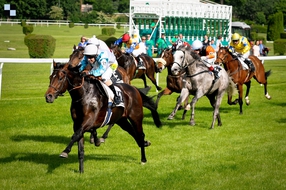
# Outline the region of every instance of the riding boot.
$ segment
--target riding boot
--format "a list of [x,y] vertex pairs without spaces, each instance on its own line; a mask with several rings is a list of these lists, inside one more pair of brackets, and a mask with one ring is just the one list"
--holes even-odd
[[112,83],[109,87],[112,91],[114,94],[114,101],[115,105],[118,105],[122,102],[121,99],[117,93],[115,89],[113,84]]
[[138,64],[137,65],[138,69],[146,69],[144,65],[143,61],[138,55],[136,58]]
[[245,60],[249,67],[251,72],[254,72],[255,70],[255,68],[251,60],[249,59],[245,59]]
[[218,67],[215,67],[213,71],[215,78],[215,80],[219,79],[220,75],[219,77],[219,71],[222,69]]

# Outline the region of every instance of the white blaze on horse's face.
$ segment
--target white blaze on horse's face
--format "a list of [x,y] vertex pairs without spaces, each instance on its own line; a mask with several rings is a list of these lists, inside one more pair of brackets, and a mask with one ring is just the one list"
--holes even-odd
[[185,55],[183,51],[179,50],[177,51],[175,51],[173,55],[174,60],[173,65],[171,68],[171,70],[174,75],[178,75],[183,68],[184,66]]

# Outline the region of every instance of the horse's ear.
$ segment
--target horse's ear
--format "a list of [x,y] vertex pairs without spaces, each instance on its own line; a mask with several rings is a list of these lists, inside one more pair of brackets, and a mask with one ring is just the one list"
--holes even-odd
[[53,67],[56,68],[57,66],[57,64],[53,58]]
[[73,50],[76,50],[77,49],[75,44],[73,47]]

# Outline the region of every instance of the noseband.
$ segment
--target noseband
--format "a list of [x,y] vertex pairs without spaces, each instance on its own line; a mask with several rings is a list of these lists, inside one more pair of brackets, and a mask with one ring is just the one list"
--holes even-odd
[[53,70],[56,71],[65,73],[64,74],[64,78],[61,80],[60,81],[61,84],[59,88],[54,87],[56,86],[51,85],[53,82],[56,76],[56,75],[51,76],[53,77],[53,78],[49,86],[50,87],[54,89],[59,96],[63,96],[63,93],[61,92],[64,86],[65,81],[68,81],[69,85],[71,85],[73,87],[70,91],[69,89],[69,92],[76,89],[81,88],[84,82],[84,77],[82,77],[82,81],[81,85],[77,86],[74,86],[70,81],[67,76],[67,72],[62,69],[61,70],[57,69]]

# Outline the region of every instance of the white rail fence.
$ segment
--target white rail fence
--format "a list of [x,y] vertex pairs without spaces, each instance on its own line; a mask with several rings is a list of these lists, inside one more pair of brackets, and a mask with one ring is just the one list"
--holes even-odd
[[[51,58],[45,59],[47,58],[39,59],[21,58],[0,58],[0,98],[1,100],[2,84],[2,72],[4,64],[5,63],[15,63],[19,64],[28,63],[35,63],[44,64],[51,63],[50,72],[51,74],[53,70],[53,60],[57,62],[61,62],[63,63],[68,61],[68,59],[64,58]],[[286,60],[286,56],[267,56],[265,57],[260,57],[261,60]],[[159,74],[158,72],[156,77],[157,85],[159,82]],[[158,58],[154,58],[155,62],[157,59]]]

